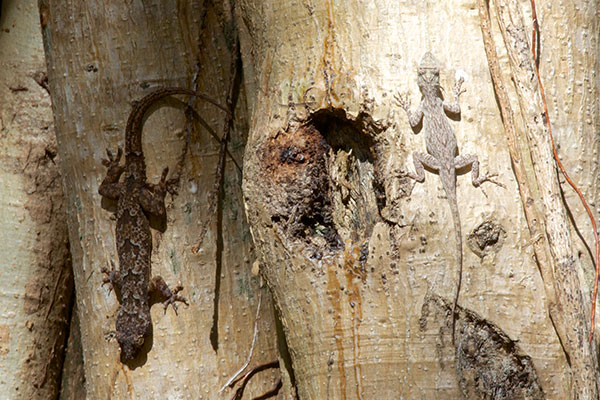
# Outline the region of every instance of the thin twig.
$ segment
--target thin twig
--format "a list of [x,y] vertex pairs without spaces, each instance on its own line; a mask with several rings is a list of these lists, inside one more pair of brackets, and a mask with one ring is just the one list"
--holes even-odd
[[253,352],[258,334],[258,322],[260,313],[262,297],[262,291],[259,292],[259,297],[257,309],[254,324],[254,332],[248,356],[246,361],[242,367],[226,382],[218,392],[221,393],[224,389],[232,384],[236,379],[245,369],[250,363]]
[[270,390],[259,396],[252,399],[253,400],[263,400],[274,396],[278,393],[282,386],[282,381],[280,377],[276,383],[273,389]]
[[[193,90],[195,94],[191,96],[186,104],[185,112],[188,122],[185,129],[185,143],[180,156],[177,162],[175,171],[169,181],[168,187],[171,194],[176,194],[185,165],[185,161],[191,140],[191,133],[194,127],[194,120],[199,121],[201,125],[205,127],[214,138],[218,141],[220,141],[218,136],[210,126],[194,109],[194,103],[199,99],[204,100],[214,105],[229,114],[229,110],[210,97],[198,91],[198,77],[201,66],[198,62],[192,81],[193,83]],[[228,153],[237,166],[237,162],[229,152]]]
[[[241,380],[242,381],[241,385],[237,388],[235,392],[231,398],[231,400],[239,400],[242,398],[246,385],[255,374],[264,370],[274,368],[279,368],[279,361],[275,360],[267,363],[261,364],[256,366],[250,370],[242,377],[231,384],[232,386],[236,383]],[[259,398],[265,398],[263,393]],[[280,389],[276,385],[276,390]]]
[[[224,122],[224,132],[220,142],[219,158],[217,163],[217,167],[213,189],[209,196],[208,219],[204,224],[200,232],[198,242],[192,247],[192,252],[197,253],[201,246],[206,233],[214,215],[216,215],[216,210],[223,184],[225,164],[225,156],[230,135],[233,125],[235,104],[234,106],[235,85],[239,72],[239,42],[237,36],[234,43],[230,69],[231,75],[226,102],[226,106],[229,111]],[[236,166],[241,170],[239,166],[236,161]]]
[[[188,121],[186,125],[185,132],[185,144],[179,159],[176,166],[175,174],[174,183],[178,186],[182,175],[185,164],[185,160],[187,153],[189,149],[189,145],[191,141],[191,133],[194,126],[194,119],[189,117],[189,114],[193,114],[194,104],[196,100],[196,96],[191,96],[188,101],[185,112]],[[198,77],[201,69],[199,64],[196,65],[196,70],[192,79],[193,85],[192,89],[196,92],[198,92]]]
[[538,44],[539,38],[539,27],[537,17],[535,4],[535,0],[531,0],[532,16],[533,27],[532,32],[532,55],[534,60],[537,66],[539,48]]

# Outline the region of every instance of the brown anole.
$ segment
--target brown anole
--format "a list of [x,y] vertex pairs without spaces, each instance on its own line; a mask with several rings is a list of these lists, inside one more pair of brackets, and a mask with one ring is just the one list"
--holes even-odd
[[456,289],[452,309],[452,340],[454,344],[455,332],[456,309],[462,281],[462,272],[463,266],[461,226],[456,193],[456,170],[471,165],[472,184],[477,188],[482,183],[488,181],[496,183],[489,175],[479,176],[479,163],[477,155],[472,154],[458,155],[458,151],[456,138],[448,119],[446,112],[456,115],[460,114],[459,95],[465,91],[461,89],[463,78],[459,79],[453,90],[454,102],[443,101],[439,77],[439,69],[437,61],[430,52],[426,52],[420,63],[418,69],[417,83],[422,94],[422,100],[415,112],[410,111],[410,102],[403,96],[399,95],[395,96],[397,102],[407,113],[410,125],[414,128],[422,121],[427,153],[413,152],[413,158],[415,173],[409,172],[407,176],[419,182],[423,182],[425,178],[424,167],[437,171],[449,203],[453,219],[456,238],[458,272],[457,276]]

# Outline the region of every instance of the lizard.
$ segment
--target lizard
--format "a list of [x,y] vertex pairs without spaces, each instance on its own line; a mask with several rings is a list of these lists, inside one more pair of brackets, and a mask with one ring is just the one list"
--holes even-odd
[[[189,89],[177,87],[158,88],[133,104],[125,129],[125,163],[121,166],[120,161],[123,151],[119,146],[116,156],[107,148],[107,159],[102,159],[102,163],[107,169],[106,176],[99,186],[99,194],[106,198],[117,201],[115,234],[119,261],[119,270],[102,268],[104,274],[103,285],[108,283],[121,293],[119,310],[116,320],[116,335],[121,351],[122,358],[127,361],[135,359],[152,329],[150,309],[150,299],[152,294],[157,292],[165,298],[163,302],[165,312],[170,304],[177,314],[177,301],[188,305],[187,299],[178,293],[184,288],[179,285],[171,290],[161,276],[154,276],[151,280],[151,265],[152,239],[149,216],[154,216],[162,219],[166,218],[165,197],[167,191],[174,193],[167,179],[168,167],[164,168],[159,184],[152,184],[147,182],[145,158],[142,149],[142,132],[145,114],[152,105],[159,100],[170,95],[183,94],[199,97],[227,111],[226,109],[208,97]],[[123,182],[119,181],[123,174]]]
[[479,161],[477,155],[473,154],[459,155],[456,138],[446,113],[457,115],[461,113],[459,101],[459,97],[465,90],[461,88],[464,80],[461,76],[453,88],[454,102],[448,102],[443,99],[439,76],[440,71],[437,60],[430,52],[426,52],[420,62],[417,71],[417,82],[422,95],[422,100],[416,111],[411,111],[408,96],[394,95],[396,102],[407,114],[410,127],[415,128],[422,122],[427,153],[416,152],[412,153],[415,172],[407,172],[408,177],[418,182],[424,182],[425,176],[425,167],[438,172],[445,193],[450,207],[454,226],[456,245],[456,255],[458,267],[455,292],[452,307],[452,343],[455,344],[455,332],[456,310],[462,282],[463,261],[461,224],[457,200],[456,187],[456,170],[466,167],[471,165],[472,184],[476,187],[487,181],[498,183],[493,180],[493,175],[479,175]]

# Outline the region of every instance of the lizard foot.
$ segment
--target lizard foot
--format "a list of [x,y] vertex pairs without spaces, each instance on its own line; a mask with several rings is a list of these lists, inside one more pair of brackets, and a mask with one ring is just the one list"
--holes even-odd
[[123,171],[124,167],[119,165],[119,163],[123,153],[121,147],[118,147],[116,156],[108,149],[106,149],[107,157],[102,159],[102,164],[108,168],[108,175],[114,174],[118,171]]
[[410,105],[411,105],[409,98],[408,100],[408,95],[401,95],[400,93],[396,93],[395,95],[394,93],[394,98],[397,104],[406,111],[410,109]]
[[162,173],[160,182],[157,186],[160,193],[169,193],[174,196],[178,194],[177,188],[178,190],[179,179],[177,178],[166,179],[168,174],[169,168],[165,167]]
[[178,309],[176,302],[183,302],[186,306],[189,305],[186,298],[178,294],[183,288],[181,285],[177,285],[172,291],[167,285],[162,277],[157,276],[152,279],[150,287],[151,291],[155,290],[159,292],[165,299],[162,303],[164,307],[164,313],[171,304],[176,314]]
[[178,301],[183,303],[187,306],[190,306],[189,305],[186,298],[177,294],[177,293],[183,289],[183,287],[179,285],[173,289],[173,291],[172,296],[166,299],[163,303],[164,309],[164,313],[166,313],[166,311],[169,305],[172,305],[173,308],[176,315],[177,315],[177,312],[178,308],[176,302]]
[[424,182],[424,175],[423,173],[420,177],[419,175],[408,170],[405,174],[407,177],[415,181],[420,183]]
[[460,77],[458,81],[456,83],[453,89],[454,94],[457,99],[462,93],[466,92],[466,89],[462,88],[462,84],[464,83],[464,78],[462,77]]
[[486,174],[474,180],[473,181],[473,185],[477,187],[479,187],[482,183],[487,182],[493,183],[503,188],[506,188],[505,185],[495,179],[498,175],[496,174]]

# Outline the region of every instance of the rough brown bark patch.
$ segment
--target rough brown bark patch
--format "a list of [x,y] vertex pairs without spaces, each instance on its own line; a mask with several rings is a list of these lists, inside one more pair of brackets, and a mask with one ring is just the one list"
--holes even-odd
[[[465,398],[472,399],[541,399],[545,398],[530,356],[526,355],[516,342],[509,338],[499,327],[470,310],[458,307],[456,351],[456,359],[455,363],[459,386]],[[422,309],[420,321],[420,330],[424,332],[431,321],[439,320],[441,340],[442,345],[450,343],[447,339],[451,333],[451,305],[440,297],[431,293],[426,297]]]
[[480,257],[482,257],[490,253],[497,253],[503,245],[506,235],[505,229],[498,223],[492,220],[486,220],[474,229],[469,235],[467,239],[467,244],[472,251]]
[[[354,243],[368,237],[374,225],[379,219],[376,209],[376,201],[375,162],[374,136],[377,132],[369,123],[369,116],[363,113],[353,120],[341,109],[319,110],[303,123],[288,126],[268,139],[260,152],[265,201],[263,203],[271,216],[271,222],[293,241],[299,241],[314,250],[312,256],[318,258],[326,251],[337,251],[344,247],[344,242],[350,238]],[[348,237],[342,232],[352,232],[352,237]]]
[[319,248],[336,249],[340,244],[338,233],[332,223],[328,176],[326,165],[326,156],[329,146],[314,125],[309,123],[280,132],[267,142],[262,155],[261,160],[264,169],[263,182],[265,186],[266,206],[271,216],[271,221],[292,239],[314,244]]

